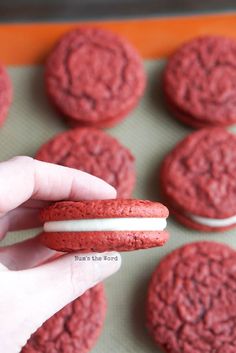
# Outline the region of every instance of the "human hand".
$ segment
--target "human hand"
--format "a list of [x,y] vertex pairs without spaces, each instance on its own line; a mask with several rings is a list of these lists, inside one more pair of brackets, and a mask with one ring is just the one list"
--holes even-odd
[[[0,353],[18,353],[31,335],[44,322],[63,307],[81,295],[88,289],[120,269],[121,260],[119,254],[113,253],[118,256],[118,261],[107,264],[105,260],[101,261],[76,262],[74,258],[77,253],[55,256],[57,253],[41,245],[37,237],[12,246],[0,248],[0,343]],[[0,164],[0,238],[3,238],[7,231],[25,229],[40,226],[40,222],[38,216],[40,208],[45,207],[49,202],[66,199],[70,200],[87,199],[99,199],[114,198],[116,194],[115,189],[103,181],[86,173],[73,169],[37,161],[29,157],[16,157]],[[53,256],[57,258],[52,261]]]

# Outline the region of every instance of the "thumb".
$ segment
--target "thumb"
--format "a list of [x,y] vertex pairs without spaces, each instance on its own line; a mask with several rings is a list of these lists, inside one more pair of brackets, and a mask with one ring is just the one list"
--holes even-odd
[[9,333],[7,339],[7,333],[2,337],[5,342],[9,341],[6,345],[5,350],[12,353],[19,352],[29,338],[31,334],[37,330],[44,322],[70,302],[77,298],[87,290],[103,280],[118,270],[121,264],[121,258],[119,254],[115,252],[107,253],[92,253],[88,254],[82,253],[75,253],[62,256],[58,259],[35,268],[27,270],[14,272],[8,271],[12,278],[6,282],[11,283],[11,290],[7,297],[8,302],[4,304],[12,314],[8,316],[4,325],[9,328]]

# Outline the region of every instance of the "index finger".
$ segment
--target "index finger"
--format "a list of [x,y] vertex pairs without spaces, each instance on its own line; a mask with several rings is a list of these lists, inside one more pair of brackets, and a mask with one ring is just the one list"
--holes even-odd
[[115,189],[104,181],[87,173],[74,169],[39,161],[29,157],[22,156],[0,163],[0,216],[13,209],[29,199],[56,201],[62,200],[97,199],[107,199],[116,197],[116,193]]

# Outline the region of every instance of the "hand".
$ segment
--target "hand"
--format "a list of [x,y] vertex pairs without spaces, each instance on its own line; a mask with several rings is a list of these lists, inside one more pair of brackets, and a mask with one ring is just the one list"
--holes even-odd
[[[112,274],[118,270],[121,262],[119,254],[112,254],[118,256],[118,261],[107,264],[105,261],[93,262],[77,262],[73,259],[76,253],[59,256],[55,260],[55,252],[42,246],[36,238],[11,246],[0,249],[0,353],[18,353],[25,344],[29,337],[34,332],[50,317],[70,302],[84,293],[88,289]],[[60,200],[97,199],[113,198],[117,195],[113,187],[103,181],[86,173],[73,169],[37,161],[28,157],[17,157],[0,164],[0,238],[3,238],[7,231],[18,230],[40,226],[38,214],[40,209],[52,201]]]

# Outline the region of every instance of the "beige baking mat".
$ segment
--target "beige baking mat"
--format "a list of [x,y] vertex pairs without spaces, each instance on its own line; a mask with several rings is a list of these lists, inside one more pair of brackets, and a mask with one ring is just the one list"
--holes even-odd
[[[236,248],[236,230],[218,234],[204,234],[191,231],[177,224],[173,220],[169,220],[168,227],[171,237],[169,243],[162,248],[126,253],[122,253],[123,265],[119,273],[106,281],[107,294],[109,303],[106,324],[102,335],[93,351],[99,353],[160,352],[153,344],[146,332],[144,326],[144,311],[146,287],[151,274],[156,265],[163,256],[178,246],[189,242],[206,239],[228,243]],[[160,84],[162,71],[164,63],[160,61],[147,61],[145,65],[149,80],[145,96],[137,109],[131,114],[129,118],[115,128],[109,130],[109,133],[115,136],[125,145],[130,148],[136,157],[137,177],[137,183],[134,196],[138,198],[158,200],[157,170],[164,156],[174,145],[191,131],[170,117],[162,102]],[[33,156],[42,143],[58,132],[67,128],[48,104],[43,92],[42,68],[38,67],[9,68],[9,70],[14,86],[14,102],[6,123],[0,131],[0,160],[4,160],[16,155],[26,155]],[[8,238],[2,242],[2,245],[12,242],[19,241],[33,233],[22,233],[11,233]]]

